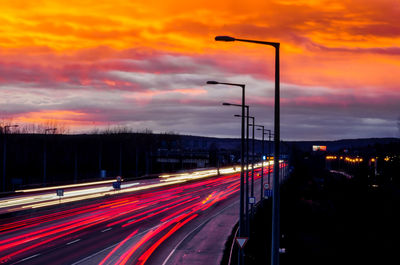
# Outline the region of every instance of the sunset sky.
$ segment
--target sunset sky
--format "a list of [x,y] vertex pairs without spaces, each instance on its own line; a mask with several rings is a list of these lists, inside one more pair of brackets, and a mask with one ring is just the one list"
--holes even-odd
[[11,122],[19,124],[40,123],[53,120],[70,127],[72,134],[116,126],[126,126],[137,130],[150,129],[156,132],[174,131],[180,134],[227,137],[240,137],[240,122],[232,116],[240,112],[239,108],[221,106],[222,102],[240,103],[240,87],[205,86],[207,80],[247,84],[247,103],[257,123],[273,130],[274,54],[273,47],[237,42],[214,42],[215,35],[230,35],[238,38],[281,42],[281,132],[283,140],[333,140],[347,138],[386,137],[400,137],[400,0],[346,0],[340,1],[294,0],[198,1],[76,0],[63,1],[51,0],[0,0],[0,122]]

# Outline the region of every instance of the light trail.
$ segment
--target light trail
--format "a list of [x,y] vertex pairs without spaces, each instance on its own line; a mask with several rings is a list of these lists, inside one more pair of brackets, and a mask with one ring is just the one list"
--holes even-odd
[[[101,247],[108,250],[94,263],[101,264],[145,264],[159,247],[178,231],[188,223],[205,214],[221,202],[239,194],[240,185],[239,174],[240,170],[231,168],[225,172],[234,172],[211,178],[205,175],[211,174],[213,170],[206,170],[184,179],[126,188],[130,192],[136,191],[136,193],[121,192],[120,196],[106,198],[99,201],[92,202],[88,205],[77,205],[72,209],[60,209],[56,212],[44,212],[38,216],[29,216],[25,219],[14,220],[15,218],[0,221],[0,263],[11,262],[18,262],[29,257],[35,257],[28,260],[31,262],[37,259],[45,259],[44,255],[38,255],[44,250],[48,251],[49,247],[62,245],[70,247],[76,246],[83,251],[88,247],[88,251],[85,256],[92,256],[93,252],[99,252],[97,248]],[[87,242],[90,237],[98,237],[95,250]],[[255,169],[255,181],[260,178],[259,169]],[[188,182],[194,176],[199,177],[197,181]],[[271,171],[273,167],[267,167],[265,171]],[[62,251],[62,248],[55,248],[54,251]],[[110,244],[114,246],[109,249]],[[75,259],[69,263],[74,263]]]
[[34,192],[51,190],[60,189],[72,188],[88,186],[94,185],[105,184],[115,182],[115,180],[108,180],[104,181],[88,182],[87,183],[73,184],[56,186],[40,188],[32,189],[17,190],[14,192],[19,193],[25,193]]
[[[53,190],[53,193],[46,193],[34,195],[26,195],[9,198],[0,199],[0,212],[12,212],[22,209],[32,209],[50,206],[60,204],[73,202],[102,197],[111,195],[138,191],[182,183],[189,181],[198,180],[218,176],[218,169],[212,169],[210,170],[201,170],[185,173],[162,175],[159,176],[159,183],[142,184],[138,182],[130,183],[123,183],[121,186],[121,190],[116,191],[110,186],[93,188],[89,188],[77,190],[65,190],[62,198],[58,197],[55,192],[56,189],[78,188],[87,186],[105,184],[109,184],[116,181],[112,180],[69,185],[41,188],[37,189],[19,190],[16,192],[25,193],[36,192]],[[241,167],[228,167],[219,169],[220,175],[226,175],[241,171]],[[273,161],[264,162],[264,166],[268,166],[273,165]],[[261,163],[257,163],[254,168],[261,168]]]

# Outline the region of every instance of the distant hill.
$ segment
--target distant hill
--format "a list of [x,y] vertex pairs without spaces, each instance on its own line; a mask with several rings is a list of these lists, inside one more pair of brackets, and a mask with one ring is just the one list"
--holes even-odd
[[304,151],[312,151],[312,145],[322,145],[327,146],[327,152],[334,152],[338,151],[342,149],[351,149],[365,147],[369,145],[381,144],[400,143],[400,138],[367,138],[363,139],[347,139],[332,141],[294,141],[289,143],[296,145],[300,149]]
[[[400,138],[366,138],[362,139],[347,139],[331,141],[287,141],[283,141],[283,148],[294,145],[298,148],[303,151],[312,151],[312,145],[320,145],[327,146],[327,152],[334,152],[338,151],[342,149],[351,149],[363,147],[367,147],[369,145],[381,144],[400,143]],[[208,149],[214,146],[220,149],[230,150],[239,149],[241,143],[240,139],[234,138],[216,138],[210,137],[194,136],[182,135],[181,137],[183,144],[184,148],[193,148]],[[261,140],[256,140],[255,148],[257,153],[261,151]],[[273,140],[271,143],[271,147],[273,150]],[[252,145],[251,138],[250,141],[250,149]],[[267,150],[267,141],[265,147]]]

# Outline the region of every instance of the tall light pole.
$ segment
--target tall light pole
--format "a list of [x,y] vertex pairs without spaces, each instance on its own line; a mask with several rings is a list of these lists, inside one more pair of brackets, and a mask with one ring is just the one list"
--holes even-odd
[[99,151],[98,155],[98,159],[99,173],[101,179],[103,177],[102,172],[102,145],[101,136],[99,136],[99,140],[98,153]]
[[234,41],[254,43],[259,44],[271,46],[275,48],[275,90],[274,123],[274,165],[273,192],[272,227],[272,233],[271,256],[271,265],[278,265],[279,263],[280,218],[280,204],[279,181],[279,162],[280,126],[280,76],[279,53],[280,43],[276,42],[269,42],[253,40],[242,39],[238,39],[233,37],[227,36],[219,36],[215,37],[215,41],[223,41],[230,42]]
[[46,185],[47,178],[46,174],[47,168],[47,136],[46,138],[47,132],[52,131],[53,133],[54,134],[57,128],[46,128],[44,132],[44,138],[43,155],[43,185]]
[[[272,140],[271,137],[273,134],[272,135],[271,130],[267,130],[269,131],[268,140],[268,147],[269,155],[269,159],[270,161],[271,160],[272,153],[271,151],[272,147],[271,149],[271,144]],[[271,185],[271,177],[270,162],[269,160],[269,164],[268,177],[268,184]]]
[[[249,159],[249,149],[250,151],[249,144],[249,105],[245,105],[246,111],[246,133],[246,162],[245,183],[245,216],[246,230],[246,234],[249,235],[250,228],[249,215]],[[241,107],[243,106],[239,104],[227,103],[225,102],[221,105],[228,106],[234,106]]]
[[[255,117],[249,116],[247,116],[247,118],[252,119],[252,152],[251,161],[252,169],[251,186],[251,197],[254,197],[254,160],[255,144],[254,131],[255,121]],[[251,214],[253,211],[253,203],[251,206]],[[233,115],[236,117],[242,117],[239,115]],[[249,127],[250,125],[248,122],[247,126]]]
[[3,172],[2,187],[2,191],[5,192],[6,190],[6,157],[7,153],[6,149],[7,147],[6,136],[8,128],[10,128],[14,127],[15,128],[19,126],[17,125],[7,125],[3,127],[4,131],[3,132]]
[[[268,132],[268,160],[271,156],[271,136],[273,135],[271,131],[272,130],[267,129],[263,129],[263,134],[267,134],[264,132]],[[268,185],[272,184],[270,182],[270,167],[269,160],[268,163]]]
[[264,187],[263,189],[264,183],[264,161],[263,156],[265,155],[264,142],[265,131],[264,126],[260,125],[254,125],[259,128],[256,129],[258,130],[262,130],[262,149],[261,166],[262,164],[261,171],[261,188],[260,190],[261,194],[260,200],[263,201],[264,197],[263,190],[264,192]]
[[[244,204],[243,200],[244,192],[244,150],[245,146],[244,137],[244,127],[245,119],[244,121],[245,111],[245,85],[243,84],[226,83],[214,81],[207,81],[207,84],[214,85],[220,84],[233,86],[237,86],[242,88],[242,117],[243,115],[241,122],[241,162],[240,185],[240,200],[239,223],[239,236],[243,236],[245,235],[244,228],[244,218],[243,214],[244,210]],[[239,251],[238,264],[244,264],[244,258],[243,251],[240,249]]]
[[119,147],[119,176],[122,176],[122,142],[120,142]]

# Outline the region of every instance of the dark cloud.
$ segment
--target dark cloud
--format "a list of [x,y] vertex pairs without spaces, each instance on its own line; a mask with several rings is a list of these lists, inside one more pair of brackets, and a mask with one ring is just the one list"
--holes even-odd
[[[21,65],[0,68],[6,79],[0,87],[0,106],[3,116],[16,117],[45,110],[69,110],[86,114],[73,118],[85,125],[79,131],[90,130],[93,126],[124,125],[138,129],[149,128],[155,131],[174,131],[184,134],[215,136],[238,137],[240,132],[240,121],[232,116],[241,112],[239,108],[220,106],[223,101],[240,103],[240,91],[237,87],[217,86],[206,86],[205,82],[210,79],[240,83],[245,83],[247,88],[247,104],[251,105],[251,115],[256,116],[256,123],[261,124],[273,129],[273,105],[274,83],[264,77],[250,74],[253,70],[241,72],[237,68],[221,67],[220,63],[208,56],[191,57],[168,55],[151,56],[147,59],[132,59],[104,61],[87,65],[67,64],[59,68],[44,67],[36,69],[36,76],[32,67]],[[339,90],[326,87],[299,86],[281,83],[281,103],[282,137],[287,140],[304,139],[329,139],[394,136],[397,132],[396,120],[400,112],[400,96],[387,90],[377,95],[375,90],[367,90],[364,94],[344,89]]]

